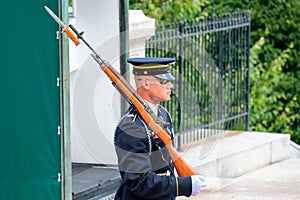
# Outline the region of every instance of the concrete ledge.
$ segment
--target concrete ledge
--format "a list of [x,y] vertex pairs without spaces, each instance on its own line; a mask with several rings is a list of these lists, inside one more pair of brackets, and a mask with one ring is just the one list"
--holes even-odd
[[297,144],[292,141],[290,141],[290,158],[300,158],[300,145]]
[[210,138],[205,140],[199,145],[189,148],[182,153],[183,158],[188,162],[200,173],[206,176],[229,178],[237,177],[257,169],[289,158],[289,146],[290,136],[286,134],[279,134],[255,132],[228,132],[220,137]]

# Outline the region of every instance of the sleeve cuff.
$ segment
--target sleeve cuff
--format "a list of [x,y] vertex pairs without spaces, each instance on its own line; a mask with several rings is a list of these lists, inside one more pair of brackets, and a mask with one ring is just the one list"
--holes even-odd
[[185,196],[189,197],[191,194],[192,190],[191,181],[191,177],[189,176],[187,177],[176,177],[176,195],[179,196]]

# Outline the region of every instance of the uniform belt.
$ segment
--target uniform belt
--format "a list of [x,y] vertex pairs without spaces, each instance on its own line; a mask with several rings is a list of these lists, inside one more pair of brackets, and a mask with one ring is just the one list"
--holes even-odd
[[164,173],[159,173],[156,175],[161,176],[170,176],[170,174],[171,174],[169,170],[168,170]]

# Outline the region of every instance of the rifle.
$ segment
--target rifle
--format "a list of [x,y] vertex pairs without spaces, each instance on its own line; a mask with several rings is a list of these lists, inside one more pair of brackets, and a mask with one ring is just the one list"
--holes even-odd
[[44,6],[46,10],[53,19],[59,24],[62,29],[75,44],[76,46],[81,43],[79,40],[83,41],[92,52],[91,55],[98,64],[103,71],[109,78],[114,86],[129,103],[136,108],[142,118],[149,128],[161,139],[165,146],[171,158],[174,165],[179,176],[189,176],[198,174],[178,153],[172,144],[171,138],[168,134],[163,128],[165,128],[169,125],[161,119],[154,115],[153,111],[143,99],[138,95],[136,91],[124,78],[119,72],[114,69],[110,64],[103,60],[87,42],[82,36],[83,32],[79,33],[76,28],[71,25],[67,26],[46,6]]

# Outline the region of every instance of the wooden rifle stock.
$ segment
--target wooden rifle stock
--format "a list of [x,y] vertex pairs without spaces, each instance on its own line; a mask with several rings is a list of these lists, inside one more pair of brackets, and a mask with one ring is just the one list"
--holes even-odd
[[[179,176],[190,176],[198,174],[183,158],[181,158],[179,154],[173,146],[172,143],[171,138],[165,130],[158,124],[155,121],[151,116],[145,109],[147,105],[141,97],[137,93],[133,87],[110,65],[106,63],[101,63],[100,67],[122,94],[138,111],[140,115],[152,131],[161,139],[165,146],[172,160],[177,172]],[[93,58],[97,59],[94,55]]]

